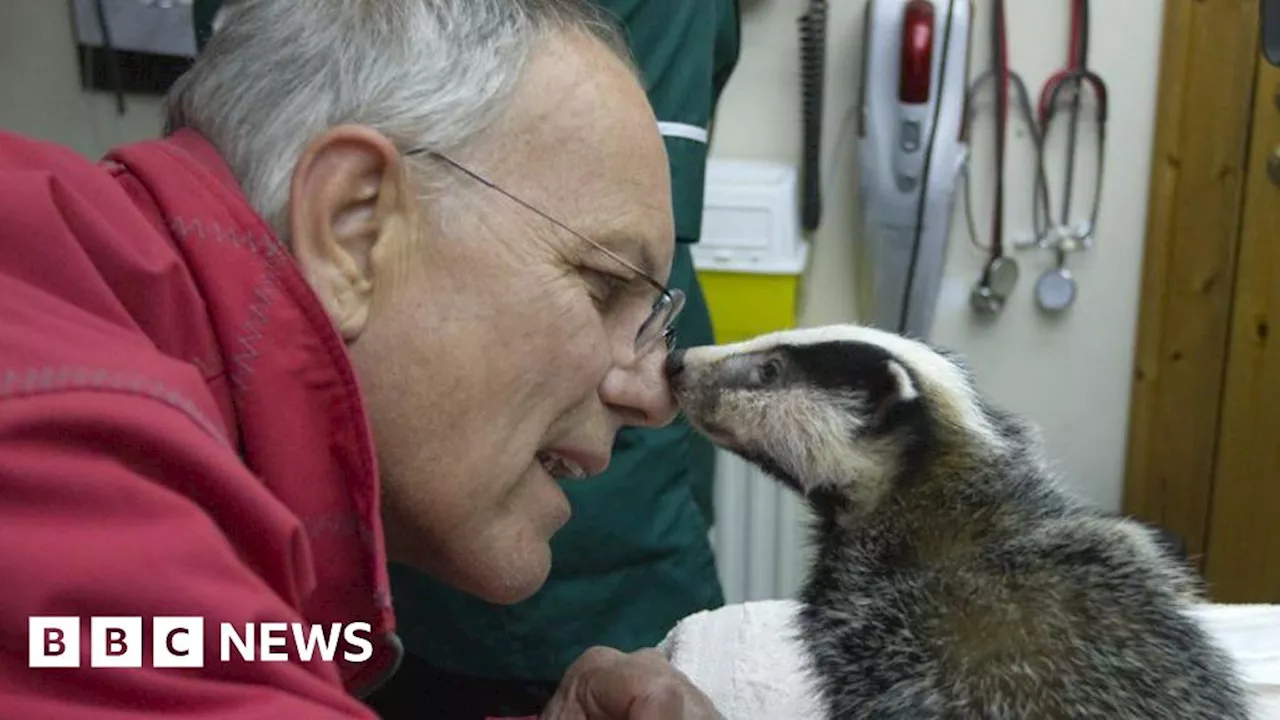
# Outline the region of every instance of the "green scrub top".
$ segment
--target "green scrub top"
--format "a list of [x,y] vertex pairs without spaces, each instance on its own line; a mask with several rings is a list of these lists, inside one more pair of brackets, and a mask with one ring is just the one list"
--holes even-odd
[[[610,468],[602,476],[562,484],[574,511],[570,522],[552,539],[553,563],[548,581],[534,597],[509,607],[485,603],[413,570],[392,564],[391,575],[398,630],[408,652],[426,663],[446,671],[480,678],[556,682],[570,663],[591,645],[607,645],[627,651],[656,644],[680,618],[724,603],[708,534],[713,520],[714,447],[680,419],[661,429],[625,428],[617,439]],[[680,346],[706,344],[714,341],[710,318],[696,277],[688,245],[699,240],[708,133],[715,105],[738,59],[740,27],[737,0],[595,0],[618,17],[626,31],[663,134],[670,163],[677,246],[669,285],[683,289],[690,299],[676,326]],[[194,0],[198,39],[202,44],[220,0]]]

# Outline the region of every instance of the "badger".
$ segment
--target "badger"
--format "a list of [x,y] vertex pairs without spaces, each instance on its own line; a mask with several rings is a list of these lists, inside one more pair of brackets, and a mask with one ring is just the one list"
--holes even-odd
[[1235,661],[1187,612],[1202,596],[1196,574],[1142,523],[1092,508],[1063,489],[1045,459],[1036,427],[980,398],[971,373],[960,356],[907,337],[854,324],[773,332],[744,342],[672,351],[666,373],[680,409],[696,430],[804,497],[814,513],[814,560],[800,591],[797,633],[828,718],[969,718],[1246,719],[1250,704]]

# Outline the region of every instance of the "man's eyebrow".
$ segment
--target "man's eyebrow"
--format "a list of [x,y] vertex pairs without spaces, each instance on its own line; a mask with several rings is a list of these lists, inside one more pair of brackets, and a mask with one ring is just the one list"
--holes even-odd
[[647,244],[640,243],[640,257],[637,264],[638,268],[651,278],[657,278],[657,263]]
[[648,243],[643,242],[634,233],[614,232],[607,232],[591,238],[597,243],[649,277],[657,280],[657,262]]
[[[655,276],[657,264],[648,245],[630,234],[617,232],[606,233],[603,240],[580,232],[553,215],[509,192],[486,177],[455,161],[448,156],[425,147],[416,147],[405,151],[406,155],[426,153],[438,158],[468,176],[522,206],[589,244],[597,245],[616,256],[626,265],[632,266],[646,276],[650,283],[662,284]],[[629,259],[626,252],[619,247],[637,246],[641,249],[639,261]]]

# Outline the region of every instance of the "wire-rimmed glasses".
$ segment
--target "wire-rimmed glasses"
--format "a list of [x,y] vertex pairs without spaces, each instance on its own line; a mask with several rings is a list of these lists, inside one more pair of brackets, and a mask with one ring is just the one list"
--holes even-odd
[[669,288],[614,252],[594,241],[529,203],[517,197],[481,175],[441,153],[425,147],[414,147],[404,152],[406,156],[427,155],[440,160],[485,186],[494,190],[552,223],[562,230],[591,245],[633,272],[656,290],[658,294],[650,313],[638,330],[635,342],[636,358],[644,357],[653,350],[659,340],[663,341],[668,351],[675,346],[674,323],[685,305],[686,297],[682,290]]

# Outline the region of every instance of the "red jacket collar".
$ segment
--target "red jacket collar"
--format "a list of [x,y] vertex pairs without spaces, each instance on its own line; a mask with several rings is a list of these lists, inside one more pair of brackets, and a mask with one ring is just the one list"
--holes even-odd
[[244,462],[303,522],[309,534],[315,571],[314,591],[303,601],[303,615],[313,623],[367,621],[374,627],[375,653],[368,662],[341,668],[348,689],[358,695],[393,671],[400,658],[388,585],[375,456],[362,398],[344,343],[289,254],[248,203],[218,152],[199,135],[186,129],[167,138],[130,145],[110,153],[104,161],[122,168],[141,186],[144,198],[133,188],[138,205],[154,224],[167,230],[201,292],[220,357],[210,361],[221,364],[231,388],[218,400]]

